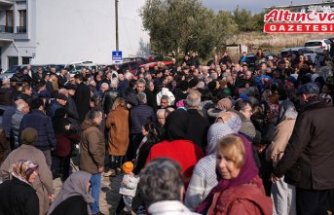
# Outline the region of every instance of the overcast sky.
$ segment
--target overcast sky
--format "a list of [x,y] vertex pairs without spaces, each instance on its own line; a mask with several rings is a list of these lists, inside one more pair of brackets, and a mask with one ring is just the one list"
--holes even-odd
[[[262,11],[263,8],[272,6],[285,5],[289,5],[291,2],[291,0],[201,0],[204,6],[205,6],[214,10],[215,11],[223,10],[227,10],[231,11],[234,10],[239,4],[239,8],[249,10],[253,12],[258,12]],[[320,0],[292,0],[293,4],[299,4],[310,3],[323,2]]]

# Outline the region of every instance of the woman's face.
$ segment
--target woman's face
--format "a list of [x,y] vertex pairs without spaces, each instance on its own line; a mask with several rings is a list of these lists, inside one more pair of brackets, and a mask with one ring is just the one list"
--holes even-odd
[[37,175],[37,171],[35,170],[30,176],[28,179],[29,184],[30,183],[33,183],[36,179]]
[[142,134],[143,136],[147,136],[149,132],[143,127],[142,128]]
[[240,171],[240,168],[237,167],[233,161],[223,156],[223,154],[218,153],[217,156],[217,167],[218,171],[223,179],[227,179],[227,180],[235,178],[239,175]]

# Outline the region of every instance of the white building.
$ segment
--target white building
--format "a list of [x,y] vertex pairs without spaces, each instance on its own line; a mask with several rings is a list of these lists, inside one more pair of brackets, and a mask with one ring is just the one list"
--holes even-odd
[[[0,67],[5,69],[12,65],[32,63],[33,64],[64,64],[76,61],[90,60],[96,63],[112,63],[112,51],[116,49],[115,18],[115,0],[35,0],[0,0]],[[141,7],[145,4],[145,0],[119,0],[119,49],[123,51],[123,56],[143,56],[147,50],[149,38],[147,33],[143,31],[142,22],[139,12]]]

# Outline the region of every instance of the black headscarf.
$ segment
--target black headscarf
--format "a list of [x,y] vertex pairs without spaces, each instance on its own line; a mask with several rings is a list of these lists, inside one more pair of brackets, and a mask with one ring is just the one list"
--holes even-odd
[[187,139],[187,129],[189,121],[188,114],[185,110],[176,110],[169,114],[166,120],[166,125],[165,123],[167,138],[170,141],[182,139]]

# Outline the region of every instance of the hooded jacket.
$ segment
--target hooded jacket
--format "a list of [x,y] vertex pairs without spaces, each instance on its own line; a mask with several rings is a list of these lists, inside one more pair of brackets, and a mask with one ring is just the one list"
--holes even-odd
[[80,145],[80,170],[82,170],[92,174],[95,174],[99,172],[98,169],[99,167],[103,167],[104,165],[105,148],[104,137],[98,126],[93,123],[94,122],[88,121],[84,121],[82,125],[82,129]]

